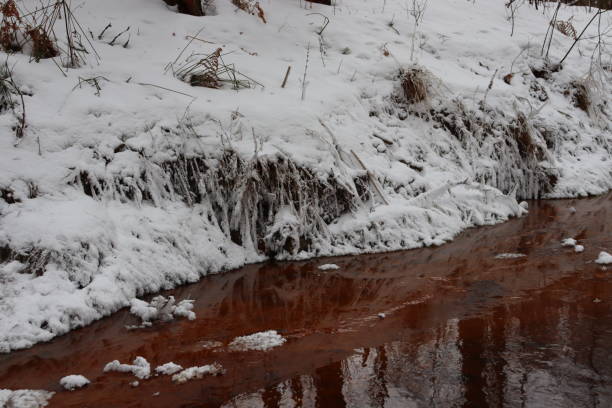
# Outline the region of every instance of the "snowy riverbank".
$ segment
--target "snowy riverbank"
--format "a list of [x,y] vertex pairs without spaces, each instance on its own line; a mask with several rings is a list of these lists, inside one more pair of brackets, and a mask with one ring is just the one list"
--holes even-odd
[[[228,0],[216,0],[216,15],[197,17],[181,15],[161,1],[86,1],[72,10],[100,56],[99,64],[91,51],[83,67],[60,71],[50,59],[29,63],[30,56],[19,53],[9,56],[14,80],[24,95],[28,123],[21,138],[15,136],[20,107],[2,112],[0,124],[0,352],[24,348],[89,323],[130,304],[133,298],[272,256],[283,259],[396,250],[445,243],[466,228],[500,222],[525,212],[514,199],[580,196],[604,193],[612,187],[610,88],[610,63],[587,79],[596,40],[581,41],[560,68],[543,62],[540,52],[550,16],[525,5],[517,11],[513,37],[503,2],[430,1],[417,29],[404,1],[338,1],[336,8],[316,5],[304,10],[297,1],[262,1],[266,22],[235,8]],[[193,87],[172,75],[192,53],[209,55],[220,47],[225,64],[233,64],[251,87],[244,89]],[[557,63],[574,41],[555,30],[550,49],[550,62]],[[562,7],[560,16],[580,29],[592,15],[583,8]],[[22,1],[23,9],[34,10],[34,2]],[[285,87],[280,87],[289,65],[291,69]],[[128,31],[111,45],[114,37],[128,27]],[[401,86],[411,77],[413,87]]]

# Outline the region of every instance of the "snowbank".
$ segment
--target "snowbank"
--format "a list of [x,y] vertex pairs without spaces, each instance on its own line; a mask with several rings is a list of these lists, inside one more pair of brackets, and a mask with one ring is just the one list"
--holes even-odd
[[[24,348],[85,325],[130,305],[146,322],[159,316],[160,310],[135,298],[199,280],[202,276],[270,258],[293,259],[387,251],[443,244],[468,227],[494,224],[525,213],[516,199],[580,196],[603,193],[612,187],[610,108],[605,102],[612,83],[585,74],[610,75],[591,66],[595,40],[580,41],[560,68],[543,60],[539,45],[549,26],[549,17],[525,4],[518,10],[512,37],[503,2],[430,1],[417,31],[401,0],[388,0],[380,11],[363,0],[339,0],[334,8],[316,4],[307,10],[292,0],[263,4],[267,23],[237,9],[227,0],[216,0],[216,14],[203,17],[180,15],[161,0],[85,0],[72,10],[82,27],[95,33],[91,41],[101,59],[91,52],[81,67],[61,70],[49,59],[30,64],[30,56],[18,52],[7,59],[25,101],[27,126],[22,137],[16,137],[20,114],[20,97],[13,95],[17,108],[0,112],[0,353]],[[246,89],[194,87],[174,75],[192,54],[210,55],[222,46],[223,60],[253,80]],[[581,27],[590,17],[586,8],[563,6],[558,17]],[[558,63],[574,40],[557,32],[550,48],[549,61]],[[401,82],[408,75],[420,81],[424,95],[415,103]],[[187,303],[172,312],[193,319]],[[36,0],[21,0],[24,9],[37,9]],[[293,68],[284,88],[280,84],[289,65]],[[131,29],[114,43],[110,40],[126,27]],[[330,19],[323,32],[319,12]],[[114,23],[102,35],[108,20]]]
[[60,379],[60,385],[67,390],[71,391],[76,389],[81,388],[89,384],[91,382],[87,378],[81,375],[69,375]]
[[247,351],[251,350],[264,351],[280,346],[286,342],[286,340],[274,330],[268,330],[270,331],[260,332],[249,335],[237,337],[230,342],[229,349],[233,351]]

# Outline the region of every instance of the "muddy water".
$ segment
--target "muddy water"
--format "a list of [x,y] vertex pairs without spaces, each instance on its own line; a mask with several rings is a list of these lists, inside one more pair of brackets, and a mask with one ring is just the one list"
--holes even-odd
[[[612,407],[612,271],[593,262],[600,250],[612,251],[612,194],[598,198],[533,203],[528,216],[501,225],[467,231],[451,243],[440,247],[384,254],[290,263],[254,265],[169,292],[180,298],[196,298],[197,319],[156,324],[153,328],[128,331],[125,327],[138,321],[125,311],[32,349],[0,356],[0,388],[31,388],[57,391],[50,407],[451,407],[521,406],[534,407]],[[172,361],[185,367],[220,362],[227,374],[176,385],[166,375],[142,381],[137,388],[129,385],[136,378],[128,374],[101,372],[104,365],[113,359],[128,362],[140,354],[154,365]],[[275,328],[288,339],[284,345],[267,352],[229,352],[225,346],[233,337]],[[62,391],[57,382],[67,374],[83,374],[93,382],[87,388],[72,392]],[[586,248],[582,254],[560,246],[560,239],[575,236]],[[329,261],[338,264],[340,270],[322,272],[316,266]],[[525,258],[495,259],[498,253],[523,253]],[[224,346],[210,347],[212,341]]]

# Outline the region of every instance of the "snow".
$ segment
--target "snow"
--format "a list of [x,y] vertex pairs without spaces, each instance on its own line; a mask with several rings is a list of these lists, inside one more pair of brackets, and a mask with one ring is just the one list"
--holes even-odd
[[89,384],[91,382],[87,378],[81,375],[69,375],[60,379],[60,384],[64,389],[72,391],[78,388],[81,388]]
[[139,356],[134,359],[132,364],[123,364],[116,360],[113,361],[106,364],[103,370],[105,372],[109,372],[113,371],[117,372],[130,373],[141,379],[145,379],[149,378],[151,370],[150,365],[146,359],[140,356]]
[[229,345],[229,349],[233,351],[247,351],[251,350],[262,351],[267,351],[273,348],[280,346],[286,342],[286,339],[284,338],[274,330],[270,330],[268,331],[255,333],[250,335],[240,336],[232,340]]
[[386,318],[386,314],[384,313],[378,313],[377,317],[378,316],[381,320],[382,319]]
[[495,256],[495,259],[511,259],[524,257],[527,255],[520,253],[500,253]]
[[181,384],[193,379],[199,379],[206,375],[212,375],[214,376],[223,374],[224,370],[221,365],[217,363],[213,363],[208,365],[191,367],[183,370],[177,374],[172,375],[172,381]]
[[594,261],[598,264],[606,265],[608,264],[612,264],[612,255],[604,251],[601,251],[598,256],[598,258]]
[[223,347],[223,343],[219,341],[206,340],[208,341],[206,341],[201,342],[201,344],[202,348],[207,349],[213,349]]
[[562,246],[565,247],[571,247],[576,246],[577,242],[574,238],[565,238],[561,243]]
[[[414,24],[406,13],[404,0],[386,0],[384,11],[363,0],[341,0],[333,9],[316,3],[304,10],[297,1],[263,3],[267,24],[221,0],[216,0],[216,14],[199,18],[179,14],[160,0],[84,0],[72,9],[82,28],[95,32],[93,42],[101,60],[96,62],[91,53],[83,66],[61,72],[50,59],[31,64],[29,54],[4,55],[24,93],[28,121],[23,138],[16,140],[14,129],[19,110],[0,112],[0,247],[7,257],[0,259],[0,353],[27,348],[130,306],[144,322],[178,316],[195,319],[190,302],[176,304],[172,312],[136,299],[267,258],[292,259],[391,251],[446,243],[467,228],[498,223],[527,212],[517,201],[533,198],[576,197],[605,193],[612,187],[610,117],[609,106],[595,106],[610,93],[611,80],[591,88],[595,112],[582,112],[566,94],[574,81],[583,81],[589,70],[595,42],[582,40],[567,58],[562,70],[537,79],[530,68],[542,63],[538,45],[548,29],[549,16],[526,5],[519,8],[513,37],[503,2],[430,1],[415,37],[415,54],[411,53]],[[209,54],[222,45],[227,63],[264,85],[239,90],[190,87],[164,68],[175,59],[179,66],[191,53]],[[429,100],[409,106],[400,101],[399,69],[420,68],[431,87]],[[522,156],[516,140],[500,131],[515,126],[521,113],[526,119],[535,153]],[[562,6],[559,17],[581,27],[591,18],[586,8]],[[560,61],[573,40],[556,34],[550,49],[550,61]],[[99,95],[79,78],[101,77]],[[312,13],[323,13],[331,20],[320,37],[320,17]],[[197,35],[210,43],[195,40],[177,60],[189,36]],[[132,29],[113,46],[108,42],[128,25]],[[275,172],[270,163],[293,169],[292,175]],[[38,0],[21,0],[24,9],[36,10]],[[279,87],[288,65],[293,67],[285,88]],[[113,25],[100,40],[97,36],[109,20]],[[269,175],[269,191],[263,189],[262,174]],[[270,214],[257,213],[254,208],[271,208]],[[502,78],[512,70],[510,84]],[[309,64],[304,64],[309,43]],[[302,99],[304,73],[306,93]]]
[[55,393],[43,390],[30,390],[26,389],[20,390],[16,390],[0,389],[0,407],[13,408],[41,408],[49,405],[49,401]]
[[584,246],[582,245],[575,245],[574,249],[576,253],[580,253],[584,251]]
[[185,317],[192,321],[197,317],[192,310],[194,301],[186,299],[181,301],[177,304],[173,296],[166,297],[162,296],[156,296],[148,303],[145,301],[138,299],[132,299],[130,303],[130,312],[142,319],[143,324],[155,320],[167,321],[171,320],[176,316]]
[[169,362],[164,364],[157,367],[156,366],[155,372],[159,374],[166,375],[172,375],[184,369],[181,365],[176,364],[172,362]]
[[318,267],[319,270],[327,271],[330,270],[337,270],[341,268],[338,265],[334,264],[323,264]]

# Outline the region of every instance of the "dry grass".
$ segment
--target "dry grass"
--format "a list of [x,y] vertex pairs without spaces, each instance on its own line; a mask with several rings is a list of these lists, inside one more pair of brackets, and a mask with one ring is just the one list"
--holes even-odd
[[246,76],[238,71],[233,64],[226,64],[223,60],[222,48],[219,48],[209,55],[193,54],[185,60],[185,62],[174,70],[175,77],[193,86],[197,86],[217,89],[222,87],[224,83],[230,83],[235,90],[245,88],[249,88],[255,85],[261,85],[256,81]]
[[557,20],[556,22],[555,20],[555,28],[563,34],[575,40],[577,38],[577,34],[576,30],[569,20],[565,21],[561,20]]
[[401,86],[405,100],[410,104],[414,104],[422,102],[428,98],[429,92],[429,75],[423,68],[414,67],[407,70],[400,72],[400,76]]
[[4,51],[8,53],[19,51],[23,48],[19,39],[20,35],[20,28],[22,24],[22,19],[14,1],[15,0],[8,0],[0,5],[0,11],[2,14],[2,21],[0,24],[0,45]]
[[267,23],[264,10],[263,10],[258,1],[248,0],[232,0],[232,4],[233,4],[238,8],[250,14],[258,17],[265,23]]

